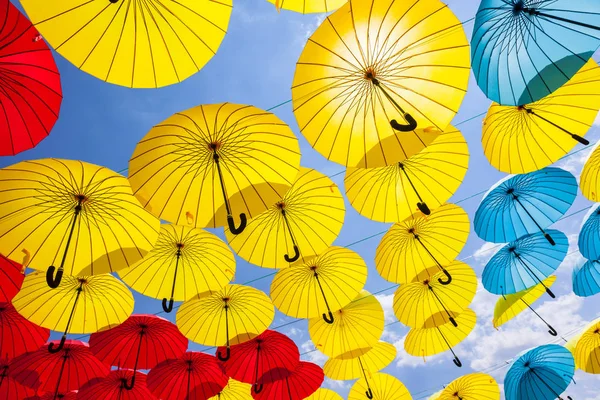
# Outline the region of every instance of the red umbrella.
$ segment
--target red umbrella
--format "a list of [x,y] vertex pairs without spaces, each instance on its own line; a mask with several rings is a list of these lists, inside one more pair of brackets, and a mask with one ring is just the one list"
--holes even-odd
[[273,381],[272,374],[267,374],[258,380],[265,384],[263,390],[259,393],[252,392],[253,398],[257,400],[302,400],[314,393],[321,385],[324,379],[324,374],[322,369],[315,364],[307,362],[300,362],[294,371],[283,370],[278,373],[287,377]]
[[30,21],[8,0],[0,0],[0,149],[0,156],[13,155],[32,148],[47,136],[58,118],[62,97],[62,93],[59,73],[50,50]]
[[147,386],[153,392],[155,396],[163,400],[205,400],[218,394],[228,384],[228,376],[224,373],[223,368],[216,357],[198,352],[187,352],[181,357],[164,361],[159,364],[148,373]]
[[13,374],[7,359],[0,359],[0,399],[7,400],[21,400],[31,396],[35,395],[35,390],[25,386],[13,379]]
[[[179,331],[177,327],[166,319],[152,315],[132,315],[124,323],[109,330],[92,334],[89,341],[91,351],[101,360],[109,365],[133,369],[135,372],[139,369],[149,369],[155,367],[158,363],[171,358],[177,358],[186,352],[188,341]],[[137,375],[132,375],[131,383],[126,384],[127,389],[133,388]]]
[[77,400],[78,398],[78,392],[76,391],[70,391],[72,392],[64,393],[60,393],[56,394],[56,397],[54,392],[48,392],[40,396],[35,396],[25,399],[26,400]]
[[25,275],[21,272],[22,266],[0,254],[0,302],[10,302],[20,289]]
[[[293,371],[297,366],[299,362],[299,351],[295,343],[285,335],[275,331],[267,330],[260,335],[249,341],[239,344],[231,346],[231,355],[229,359],[223,363],[226,373],[231,377],[236,380],[254,385],[253,390],[258,394],[262,389],[262,384],[258,380],[259,377],[273,381],[286,378],[286,371]],[[224,346],[217,349],[217,354],[221,353],[225,351]]]
[[25,353],[37,350],[47,341],[50,335],[50,330],[38,326],[30,322],[17,312],[11,303],[0,303],[0,355],[9,359],[11,359]]
[[[24,354],[14,359],[10,365],[14,379],[26,386],[36,388],[39,392],[64,393],[78,389],[90,380],[107,376],[109,372],[109,367],[96,358],[91,352],[87,343],[74,340],[66,340],[62,349],[54,354],[48,351],[48,344],[33,352]],[[58,345],[58,341],[53,341],[54,345]]]
[[146,375],[139,372],[135,372],[137,385],[129,391],[125,387],[134,373],[133,370],[123,369],[111,371],[109,375],[104,378],[92,380],[80,388],[77,398],[83,400],[155,400],[156,398],[149,390],[146,385]]

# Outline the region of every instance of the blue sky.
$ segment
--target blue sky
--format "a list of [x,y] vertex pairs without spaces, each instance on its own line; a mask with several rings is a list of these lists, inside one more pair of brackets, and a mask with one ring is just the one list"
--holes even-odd
[[[106,166],[117,171],[125,169],[136,144],[151,127],[174,113],[204,103],[231,102],[250,104],[266,109],[291,99],[290,89],[296,62],[309,35],[323,19],[323,15],[302,15],[284,11],[278,14],[273,5],[265,0],[235,0],[228,33],[218,53],[199,73],[180,84],[157,90],[135,90],[107,84],[80,71],[57,54],[57,62],[61,72],[64,98],[60,119],[49,137],[34,149],[14,157],[0,158],[0,166],[6,166],[22,160],[49,157],[77,159]],[[398,349],[398,357],[384,372],[392,374],[404,382],[415,399],[426,398],[460,375],[477,370],[490,371],[501,383],[507,370],[506,361],[523,349],[551,342],[546,327],[526,313],[496,332],[491,323],[496,297],[485,292],[481,286],[472,306],[479,316],[477,327],[471,336],[455,349],[465,365],[460,369],[454,366],[450,352],[428,359],[426,364],[421,358],[408,356],[401,345],[408,329],[398,323],[387,326],[383,339],[394,343]],[[589,202],[580,195],[568,214],[576,213],[553,226],[569,235],[573,251],[558,271],[557,300],[543,299],[536,304],[540,313],[565,337],[587,321],[599,316],[600,308],[593,300],[577,298],[571,290],[571,268],[582,260],[576,252],[576,235]],[[471,79],[467,96],[454,122],[467,138],[471,154],[470,167],[464,182],[452,200],[466,209],[472,218],[484,191],[505,175],[491,168],[483,154],[480,141],[482,118],[490,103]],[[369,277],[365,288],[372,292],[381,292],[378,296],[387,312],[388,323],[395,321],[391,309],[393,285],[378,276],[373,264],[377,244],[389,225],[372,222],[357,214],[347,202],[346,222],[336,245],[347,246],[368,237],[373,237],[352,246],[369,264]],[[299,132],[289,102],[273,111],[298,134],[303,155],[301,164],[329,175],[343,189],[343,167],[329,162],[310,148]],[[479,276],[493,250],[473,233],[460,257],[472,266]],[[271,271],[252,266],[239,258],[235,283],[253,281],[252,285],[268,293]],[[307,333],[307,321],[295,321],[278,313],[273,326],[292,323],[280,329],[294,339],[304,353],[313,349]],[[567,393],[578,400],[600,400],[597,389],[600,385],[600,378],[577,373],[577,383]],[[447,3],[462,21],[473,18],[478,6],[478,0],[451,0]],[[136,313],[154,313],[161,310],[160,301],[136,295]],[[585,150],[558,163],[578,175],[589,151]],[[352,382],[335,382],[327,380],[324,384],[346,397]],[[320,363],[326,359],[316,351],[302,355],[303,359]],[[588,136],[593,143],[600,138],[600,129],[594,127]],[[464,26],[469,38],[472,22]],[[205,347],[191,344],[192,349],[199,350]],[[175,311],[166,317],[174,321]]]

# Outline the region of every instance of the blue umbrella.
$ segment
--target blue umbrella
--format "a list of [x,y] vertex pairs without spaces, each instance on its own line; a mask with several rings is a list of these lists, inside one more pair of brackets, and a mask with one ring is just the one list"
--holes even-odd
[[556,244],[552,246],[545,238],[544,233],[540,232],[525,236],[515,241],[509,243],[497,252],[486,265],[482,274],[482,283],[486,290],[494,294],[503,295],[516,293],[539,284],[543,284],[551,298],[556,298],[552,291],[541,282],[555,272],[566,256],[569,247],[568,240],[564,233],[556,230],[550,230],[545,234],[551,234]]
[[584,218],[584,222],[581,229],[578,239],[579,252],[586,258],[590,260],[600,260],[600,206],[597,207],[592,207],[588,213]]
[[512,106],[519,106],[535,102],[552,93],[568,81],[591,57],[600,44],[600,2],[596,0],[483,0],[477,13],[471,43],[472,67],[479,86],[488,98],[503,105]]
[[[541,400],[564,399],[559,395],[564,392],[572,380],[575,370],[575,363],[572,353],[564,347],[556,344],[549,344],[534,348],[521,354],[511,366],[505,377],[504,386],[506,400]],[[570,396],[566,397],[572,400]]]
[[588,297],[600,293],[600,261],[591,260],[574,268],[572,275],[573,286],[573,290],[576,295],[582,297]]
[[570,173],[559,168],[547,167],[543,169],[526,174],[508,176],[493,186],[484,197],[475,215],[474,224],[477,235],[484,240],[497,243],[505,243],[531,233],[542,232],[548,241],[553,244],[552,236],[546,233],[545,229],[562,217],[576,198],[578,185],[574,176]]

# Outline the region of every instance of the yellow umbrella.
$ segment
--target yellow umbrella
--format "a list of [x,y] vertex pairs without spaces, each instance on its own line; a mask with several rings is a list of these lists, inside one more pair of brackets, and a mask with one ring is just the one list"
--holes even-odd
[[407,2],[387,0],[350,0],[321,24],[309,39],[298,61],[292,87],[293,109],[301,131],[311,146],[328,159],[349,167],[374,168],[394,164],[420,152],[438,136],[438,131],[446,128],[457,112],[466,92],[470,69],[469,45],[460,21],[445,4],[438,0],[421,0],[417,2]]
[[541,169],[557,161],[569,152],[579,143],[588,145],[589,141],[583,138],[594,122],[600,108],[600,68],[595,61],[590,60],[563,86],[548,96],[534,103],[518,106],[502,106],[496,103],[491,105],[484,121],[482,140],[484,152],[490,164],[500,171],[513,174],[527,173]]
[[230,245],[238,255],[253,264],[268,268],[279,268],[286,267],[300,258],[318,254],[327,249],[337,238],[344,222],[345,207],[343,198],[338,188],[328,177],[313,169],[301,167],[294,183],[281,199],[270,205],[269,209],[249,221],[245,231],[236,236],[226,229],[225,233]]
[[394,345],[379,340],[373,347],[349,352],[335,358],[330,358],[325,364],[323,368],[324,374],[331,379],[340,380],[349,380],[366,377],[387,367],[395,358],[397,352]]
[[187,300],[199,293],[220,290],[232,280],[236,269],[234,256],[225,243],[215,235],[201,229],[171,224],[163,224],[156,245],[142,260],[130,268],[119,272],[120,278],[133,289],[148,296],[162,300],[163,310],[168,313],[172,311],[174,300],[179,301]]
[[297,262],[289,267],[278,271],[271,284],[271,298],[279,311],[289,316],[297,318],[313,318],[321,315],[328,324],[334,324],[334,317],[331,310],[339,310],[351,302],[358,294],[366,283],[367,267],[364,261],[357,253],[345,248],[332,246],[318,256],[310,258],[304,262]]
[[470,223],[467,213],[459,206],[452,204],[445,204],[435,210],[428,216],[421,213],[416,213],[402,222],[394,224],[383,237],[376,251],[375,265],[377,270],[382,277],[389,281],[402,284],[409,283],[422,272],[435,265],[447,277],[438,281],[443,284],[450,284],[452,277],[444,267],[456,258],[466,243],[470,229]]
[[329,357],[338,357],[353,351],[372,347],[379,339],[383,331],[385,322],[383,308],[375,296],[363,289],[353,301],[333,313],[335,317],[331,325],[319,316],[308,320],[308,330],[311,338],[316,348]]
[[537,300],[546,293],[546,289],[551,287],[556,280],[556,276],[552,275],[539,284],[523,291],[507,295],[500,297],[496,304],[494,311],[493,326],[497,328],[514,318],[519,314],[526,309],[530,309],[538,318],[548,326],[549,332],[552,336],[557,336],[557,331],[536,312],[531,306]]
[[597,323],[600,322],[600,318],[593,321],[588,324],[580,331],[571,337],[564,345],[564,347],[568,349],[573,355],[575,359],[576,368],[581,368],[578,364],[577,359],[575,356],[576,348],[577,344],[583,333],[589,329]]
[[[127,179],[109,169],[80,161],[56,159],[43,159],[21,162],[0,170],[0,253],[18,262],[22,260],[22,250],[30,256],[28,267],[39,270],[47,269],[47,283],[54,288],[59,285],[63,274],[70,275],[93,275],[105,273],[128,267],[142,258],[154,245],[158,237],[160,221],[143,209],[133,195]],[[58,268],[54,278],[55,264]]]
[[25,277],[22,288],[11,302],[19,313],[31,322],[49,329],[64,332],[57,348],[51,343],[47,349],[52,353],[58,352],[63,348],[68,333],[85,334],[94,333],[114,327],[122,323],[132,314],[134,306],[133,296],[129,289],[120,281],[109,274],[76,277],[72,276],[65,276],[56,288],[48,288],[44,272],[34,272]]
[[600,143],[595,146],[595,148],[583,167],[580,178],[580,188],[583,195],[588,199],[594,202],[600,201]]
[[452,282],[446,286],[438,281],[445,276],[441,271],[430,275],[428,270],[410,283],[401,285],[395,293],[393,307],[396,316],[400,322],[412,328],[419,328],[425,326],[439,326],[449,322],[457,327],[457,323],[453,316],[462,312],[470,305],[475,295],[477,287],[477,277],[473,269],[465,263],[459,261],[455,261],[444,267],[452,277]]
[[417,328],[410,330],[405,339],[404,343],[404,347],[407,353],[414,356],[420,356],[424,358],[450,350],[454,357],[453,361],[458,367],[462,367],[462,363],[454,351],[454,347],[468,337],[468,336],[475,327],[476,323],[476,315],[471,309],[467,309],[459,314],[453,314],[458,326],[456,327],[450,322],[443,325],[437,326],[430,322],[425,324],[422,328]]
[[282,9],[288,10],[304,14],[315,13],[327,13],[337,9],[347,2],[347,0],[267,0],[271,3],[273,3],[278,11]]
[[403,383],[396,378],[394,376],[382,373],[376,373],[369,377],[368,382],[363,378],[357,381],[351,388],[348,396],[348,400],[364,400],[365,394],[369,399],[376,400],[411,400],[412,398],[408,390]]
[[343,400],[343,399],[340,395],[330,389],[320,388],[318,390],[304,400]]
[[500,389],[497,383],[493,377],[487,374],[481,373],[472,373],[460,377],[449,384],[439,395],[436,399],[443,400],[500,400]]
[[[297,176],[300,160],[298,140],[288,126],[273,114],[251,106],[226,103],[198,106],[176,114],[156,126],[138,143],[129,163],[129,179],[136,194],[144,206],[163,220],[177,224],[198,227],[217,227],[228,225],[233,234],[239,234],[244,230],[248,218],[255,217],[282,198]],[[236,228],[233,217],[233,211],[240,212],[241,224]]]
[[575,351],[575,355],[576,365],[582,370],[588,373],[595,374],[600,374],[600,321],[596,321],[593,325],[588,327],[578,339]]
[[381,222],[400,222],[418,211],[428,214],[446,202],[456,192],[463,180],[468,168],[469,152],[466,141],[460,132],[449,126],[440,136],[421,152],[397,164],[385,167],[368,169],[358,168],[348,168],[345,177],[346,194],[352,206],[362,215],[370,219]]
[[176,315],[176,323],[181,333],[194,342],[204,345],[213,346],[227,346],[226,355],[218,354],[219,359],[223,361],[229,360],[230,350],[230,345],[242,343],[252,339],[265,331],[272,322],[275,314],[273,304],[267,295],[260,290],[247,286],[231,284],[218,291],[202,293],[182,304]]
[[252,386],[253,385],[237,381],[231,378],[230,377],[228,383],[219,394],[210,398],[209,400],[253,400],[251,393]]
[[163,0],[158,3],[152,3],[122,0],[93,1],[87,0],[76,0],[49,2],[42,0],[24,0],[21,4],[36,27],[48,43],[59,53],[80,69],[102,80],[127,87],[144,88],[161,87],[182,81],[201,69],[215,54],[227,30],[232,7],[232,0]]

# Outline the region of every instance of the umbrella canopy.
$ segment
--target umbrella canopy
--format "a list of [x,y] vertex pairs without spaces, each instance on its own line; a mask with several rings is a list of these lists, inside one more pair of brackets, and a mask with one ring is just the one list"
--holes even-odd
[[580,188],[583,195],[588,199],[594,202],[600,201],[600,150],[600,143],[596,145],[594,150],[586,162],[581,172],[580,179]]
[[[77,399],[94,400],[158,400],[146,386],[146,374],[125,369],[112,370],[106,377],[99,379],[93,379],[80,388],[77,395]],[[139,383],[133,387],[128,389],[127,386],[129,381],[136,381]]]
[[[30,396],[34,396],[36,392],[34,389],[24,385],[13,379],[13,373],[8,359],[0,357],[0,398],[10,400],[28,399]],[[32,386],[35,386],[35,381],[32,381]]]
[[316,348],[329,357],[341,356],[355,350],[369,348],[376,344],[383,332],[385,322],[383,309],[378,299],[366,290],[362,290],[354,300],[342,308],[333,313],[335,321],[331,324],[319,317],[309,319],[308,324],[309,335]]
[[[143,209],[133,195],[128,182],[123,176],[103,167],[79,161],[56,159],[43,159],[31,161],[25,161],[0,169],[0,184],[4,189],[0,194],[0,251],[9,258],[20,262],[23,258],[23,248],[31,255],[28,267],[38,270],[47,270],[48,284],[54,288],[58,286],[63,275],[93,275],[111,272],[137,262],[152,248],[158,237],[160,221]],[[55,266],[59,267],[54,278]]]
[[586,297],[593,296],[600,293],[600,261],[594,260],[591,260],[579,265],[574,268],[572,274],[573,290],[576,295],[582,297]]
[[[129,163],[129,179],[137,196],[145,207],[162,219],[177,224],[198,227],[219,227],[228,225],[232,233],[237,234],[244,230],[248,219],[253,218],[281,199],[292,184],[297,175],[300,162],[300,152],[297,138],[288,126],[275,115],[252,106],[227,103],[202,105],[180,112],[153,127],[150,131],[137,145]],[[240,214],[239,226],[234,221],[233,212]]]
[[577,341],[576,348],[574,353],[577,366],[585,372],[593,374],[600,374],[600,321],[596,320],[592,325],[587,327],[586,329]]
[[49,134],[58,118],[62,99],[60,76],[50,50],[30,21],[8,0],[0,0],[0,64],[2,71],[0,79],[0,101],[3,111],[3,117],[0,126],[0,156],[14,155],[34,147]]
[[413,400],[408,390],[403,383],[396,378],[394,376],[382,373],[376,373],[369,377],[369,383],[364,378],[357,381],[354,384],[351,388],[348,396],[348,400],[364,400],[366,394],[368,399],[377,400]]
[[600,206],[592,206],[584,218],[584,222],[582,225],[581,230],[578,236],[578,243],[579,251],[582,256],[590,260],[600,260]]
[[379,341],[372,347],[346,353],[335,358],[331,358],[325,362],[323,369],[325,375],[331,379],[340,380],[348,380],[364,378],[385,368],[395,359],[397,352],[396,347],[389,343]]
[[442,270],[430,275],[427,270],[416,278],[413,282],[401,285],[396,291],[394,295],[393,309],[396,316],[401,323],[412,328],[420,328],[426,325],[439,326],[449,322],[456,325],[454,314],[459,314],[470,305],[475,295],[477,287],[477,277],[473,269],[465,263],[459,261],[455,261],[445,267],[446,271],[453,277],[451,283],[445,285],[439,281],[444,277]]
[[570,384],[575,370],[574,360],[570,351],[559,345],[549,344],[534,348],[521,354],[512,364],[504,379],[504,389],[506,400],[537,399],[549,399],[562,398],[561,395]]
[[53,48],[78,68],[106,82],[133,88],[156,88],[180,82],[199,71],[215,54],[227,30],[232,7],[231,0],[212,1],[208,0],[169,0],[161,2],[159,7],[147,5],[143,7],[134,2],[114,0],[107,2],[79,0],[49,5],[43,0],[26,0],[21,4],[36,27]]
[[210,398],[209,400],[252,400],[251,389],[252,385],[237,381],[233,379],[229,378],[228,382],[221,392],[215,396]]
[[445,204],[435,210],[428,216],[418,212],[400,223],[394,224],[383,237],[376,250],[375,265],[378,272],[385,279],[392,282],[404,284],[409,283],[425,270],[435,267],[445,275],[438,281],[443,284],[450,284],[452,278],[444,266],[452,262],[458,255],[466,243],[470,230],[470,223],[468,215],[461,207],[453,204]]
[[225,374],[222,367],[214,356],[198,352],[188,352],[176,358],[165,360],[153,368],[149,373],[147,379],[147,386],[157,397],[163,400],[204,400],[216,395],[224,389],[228,382],[228,378]]
[[386,0],[350,0],[321,24],[309,39],[298,61],[292,87],[293,108],[300,130],[311,146],[329,160],[350,167],[371,168],[382,167],[400,162],[424,149],[445,129],[456,114],[466,92],[470,66],[468,44],[462,25],[449,8],[439,0],[421,0],[411,3]]
[[557,331],[547,322],[532,308],[532,304],[540,298],[546,291],[546,289],[551,287],[556,280],[556,276],[551,275],[540,283],[528,289],[516,293],[503,296],[497,301],[494,311],[493,326],[497,328],[502,325],[513,319],[523,311],[528,309],[549,327],[549,333],[553,336],[557,336]]
[[299,362],[293,371],[283,370],[282,374],[286,376],[282,379],[272,380],[272,374],[268,372],[264,378],[259,378],[259,381],[263,383],[263,389],[259,392],[253,391],[252,395],[255,400],[302,400],[314,393],[320,387],[323,382],[324,378],[323,370],[318,365],[308,362]]
[[490,375],[482,373],[472,373],[460,377],[450,383],[444,390],[440,392],[437,399],[442,400],[500,400],[500,389],[495,379]]
[[54,392],[49,392],[42,394],[44,395],[29,397],[24,400],[78,400],[78,391],[68,391],[70,392],[63,393],[59,392],[55,394]]
[[590,60],[571,80],[553,93],[536,102],[520,106],[501,106],[496,103],[491,104],[484,122],[482,141],[484,152],[490,164],[500,171],[508,173],[526,173],[538,170],[556,162],[570,151],[579,143],[588,145],[589,141],[583,138],[591,127],[600,109],[600,69],[595,61]]
[[294,264],[277,272],[271,284],[271,297],[278,310],[286,315],[298,318],[313,318],[321,315],[326,322],[330,324],[334,322],[333,310],[338,310],[350,303],[359,293],[366,283],[367,269],[365,261],[356,253],[346,248],[332,246],[319,255]]
[[564,345],[565,349],[566,348],[572,353],[575,358],[575,365],[576,369],[581,369],[581,367],[576,356],[576,347],[579,340],[584,333],[600,322],[600,319],[596,319],[591,322],[572,336]]
[[476,16],[471,45],[473,71],[479,86],[489,99],[501,104],[516,106],[531,103],[551,94],[564,84],[588,61],[600,44],[600,5],[594,1],[573,2],[569,0],[482,0]]
[[53,342],[47,348],[52,352],[59,352],[64,344],[68,333],[76,333],[83,334],[96,332],[116,326],[124,322],[133,313],[134,301],[132,294],[123,283],[109,274],[77,277],[65,276],[58,287],[54,289],[47,287],[45,274],[41,272],[35,272],[26,276],[22,289],[13,300],[13,305],[19,313],[33,323],[54,330],[64,332],[57,348]]
[[[565,258],[569,247],[568,240],[564,233],[556,230],[549,230],[545,233],[540,232],[524,236],[504,246],[489,260],[482,273],[482,283],[486,290],[493,294],[502,295],[517,293],[542,283],[544,279],[554,273]],[[555,244],[551,245],[547,240],[547,235],[551,235]],[[556,297],[550,289],[546,287],[547,292],[552,298]]]
[[0,302],[0,355],[4,358],[11,359],[25,353],[37,350],[47,341],[50,335],[50,331],[35,324],[27,320],[17,312],[11,303],[6,303]]
[[273,321],[275,313],[273,304],[268,296],[264,292],[249,286],[233,284],[229,285],[217,292],[205,292],[183,303],[176,315],[176,322],[179,329],[186,337],[197,343],[212,346],[226,346],[224,353],[218,352],[219,360],[226,361],[230,355],[230,345],[242,343],[252,339],[264,332]]
[[24,267],[21,265],[7,258],[0,254],[0,302],[10,302],[19,291],[22,285],[24,278]]
[[545,229],[562,217],[571,206],[577,195],[577,181],[571,173],[556,167],[547,167],[541,170],[522,175],[509,176],[499,182],[488,191],[476,212],[474,220],[475,231],[480,238],[489,242],[502,243],[513,241],[525,235],[537,232],[543,233],[548,241],[553,245],[555,240]]
[[338,394],[332,390],[330,389],[323,388],[319,388],[312,394],[305,399],[308,400],[343,400],[343,398]]
[[119,272],[120,278],[133,289],[148,296],[163,300],[163,309],[166,313],[172,311],[174,301],[185,301],[200,293],[212,290],[220,290],[232,280],[236,270],[235,260],[231,251],[221,239],[213,234],[201,229],[171,224],[163,224],[155,247],[139,262],[127,269]]
[[238,235],[234,235],[226,228],[225,233],[230,245],[238,255],[253,264],[268,268],[284,268],[296,261],[325,251],[337,238],[343,225],[345,212],[344,200],[336,184],[326,176],[313,169],[301,167],[295,181],[285,195],[264,212],[249,221],[246,230]]
[[271,3],[273,3],[278,11],[282,9],[288,10],[304,14],[315,13],[328,13],[335,10],[345,4],[347,0],[267,0]]
[[361,168],[347,168],[344,182],[348,199],[356,211],[367,218],[381,222],[401,222],[417,211],[421,211],[427,214],[441,206],[457,191],[467,172],[469,160],[469,152],[466,140],[457,129],[450,126],[425,149],[401,162],[386,167],[365,169]]

